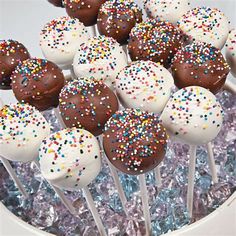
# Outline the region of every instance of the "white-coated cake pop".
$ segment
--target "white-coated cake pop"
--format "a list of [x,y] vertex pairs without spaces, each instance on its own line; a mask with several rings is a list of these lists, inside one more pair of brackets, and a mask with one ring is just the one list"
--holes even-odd
[[7,159],[14,161],[18,161],[25,162],[32,161],[38,157],[38,150],[41,144],[42,140],[50,134],[50,126],[45,119],[41,113],[33,107],[29,105],[17,103],[3,106],[0,110],[0,155]]
[[192,145],[199,145],[208,143],[212,141],[218,134],[221,128],[223,120],[223,112],[221,106],[214,95],[208,90],[202,87],[195,86],[192,86],[181,89],[172,95],[165,108],[160,118],[162,121],[164,127],[165,127],[172,137]]
[[40,37],[40,46],[45,58],[51,61],[60,66],[67,66],[72,65],[73,59],[76,52],[81,43],[88,41],[89,36],[85,27],[78,19],[73,19],[67,16],[54,19],[45,25],[41,32]]
[[226,57],[227,61],[229,64],[231,68],[231,72],[236,78],[236,29],[234,29],[230,31],[226,44]]
[[93,77],[96,79],[104,81],[105,84],[112,88],[114,84],[117,75],[127,64],[127,56],[122,48],[113,38],[104,36],[98,36],[89,39],[86,43],[81,44],[74,58],[73,65],[75,74],[79,77],[89,77],[87,78]]
[[158,18],[164,21],[168,21],[174,24],[176,24],[179,19],[188,11],[190,10],[190,0],[164,0],[166,1],[160,0],[145,0],[144,5],[144,7],[149,17]]
[[82,129],[72,128],[68,128],[52,134],[43,141],[39,153],[39,158],[40,168],[43,176],[54,185],[58,187],[63,189],[72,190],[82,188],[88,185],[97,176],[100,171],[101,167],[101,157],[99,145],[97,139],[91,133],[87,131]]
[[139,108],[145,111],[157,113],[161,112],[164,108],[171,95],[171,90],[174,85],[174,81],[172,76],[168,70],[161,65],[151,61],[136,61],[131,64],[123,69],[118,75],[116,79],[116,90],[120,100],[124,107],[129,108]]
[[190,41],[199,41],[211,44],[219,49],[223,48],[228,36],[229,30],[229,22],[227,17],[219,10],[215,8],[203,7],[198,7],[189,11],[181,17],[178,23],[179,28],[188,36]]

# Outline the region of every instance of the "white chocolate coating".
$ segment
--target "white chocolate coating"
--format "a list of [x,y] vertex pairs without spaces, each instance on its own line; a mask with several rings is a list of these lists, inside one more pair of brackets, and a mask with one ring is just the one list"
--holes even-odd
[[74,58],[73,65],[76,76],[81,77],[88,77],[88,78],[92,77],[96,79],[104,81],[105,84],[111,88],[113,88],[116,76],[127,64],[127,57],[124,51],[120,45],[112,38],[103,36],[98,36],[89,39],[87,43],[81,44],[79,49]]
[[78,19],[73,19],[69,17],[60,17],[53,20],[45,25],[41,32],[40,37],[40,46],[45,58],[51,61],[60,66],[64,67],[72,64],[74,56],[80,44],[88,40],[89,36],[85,27]]
[[189,11],[184,15],[181,18],[178,22],[179,28],[189,36],[190,40],[206,42],[220,49],[223,48],[228,36],[229,30],[229,22],[227,17],[219,10],[215,8],[203,7],[198,7]]
[[236,29],[234,29],[230,31],[226,44],[226,59],[228,63],[229,64],[231,69],[231,72],[235,78],[236,76]]
[[174,85],[174,81],[172,76],[168,70],[161,65],[151,61],[136,61],[131,64],[123,69],[118,75],[116,79],[116,90],[120,100],[124,107],[129,108],[139,108],[142,110],[150,112],[159,113],[163,110],[166,104],[170,97],[172,88]]
[[146,10],[147,14],[149,17],[158,18],[164,21],[168,21],[174,24],[176,24],[179,19],[188,11],[190,10],[190,1],[188,0],[164,0],[166,1],[160,0],[145,0],[144,5],[144,9]]
[[74,128],[68,128],[52,134],[43,141],[39,153],[39,158],[40,168],[43,176],[54,185],[62,189],[71,190],[82,188],[88,185],[99,174],[101,167],[101,157],[99,145],[97,139],[89,132],[85,130]]
[[196,86],[191,86],[179,90],[174,94],[172,95],[165,108],[160,118],[164,127],[165,127],[172,137],[182,141],[186,143],[194,145],[198,145],[205,144],[213,140],[218,134],[221,128],[223,120],[223,112],[221,106],[214,95],[211,92],[204,88]]
[[15,104],[5,105],[0,111],[0,155],[12,161],[17,161],[26,162],[34,160],[38,157],[38,151],[41,144],[42,140],[50,134],[50,126],[40,112],[30,105],[17,103]]

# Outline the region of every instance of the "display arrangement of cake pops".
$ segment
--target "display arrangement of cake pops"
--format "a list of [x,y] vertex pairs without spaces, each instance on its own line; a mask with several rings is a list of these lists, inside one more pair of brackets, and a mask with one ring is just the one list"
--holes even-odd
[[[218,151],[211,146],[223,126],[223,109],[229,105],[223,102],[227,93],[223,89],[235,93],[235,85],[227,78],[230,71],[235,77],[235,30],[231,30],[227,17],[219,9],[201,6],[192,9],[189,1],[161,1],[145,0],[142,4],[143,10],[132,0],[70,0],[56,1],[48,0],[52,5],[63,8],[68,15],[53,19],[43,27],[40,34],[39,45],[45,59],[31,57],[24,45],[15,40],[0,40],[0,89],[11,89],[19,103],[6,105],[0,109],[0,160],[25,198],[29,195],[15,173],[19,165],[11,165],[10,160],[16,163],[34,162],[40,170],[43,177],[55,191],[70,213],[70,223],[81,221],[86,227],[78,233],[82,235],[128,235],[160,235],[154,230],[156,224],[162,224],[155,218],[162,214],[159,209],[153,214],[153,208],[158,208],[162,204],[154,205],[163,197],[161,192],[165,188],[169,195],[173,184],[176,180],[175,171],[169,176],[168,168],[180,169],[180,165],[188,166],[188,175],[183,171],[181,186],[182,205],[187,208],[186,213],[189,220],[195,221],[194,189],[198,187],[196,168],[200,155],[196,153],[198,148],[209,154],[206,173],[210,176],[209,185],[216,186],[222,181],[222,169],[217,169],[214,155],[218,156]],[[89,220],[84,223],[81,208],[84,197],[96,225],[95,231],[90,232],[87,228]],[[178,142],[189,145],[189,157],[185,154],[185,164],[178,152],[172,155]],[[62,70],[71,70],[71,81],[66,81]],[[119,217],[112,215],[113,204],[119,206]],[[129,232],[131,219],[138,222]],[[225,46],[226,52],[226,60],[220,50]],[[64,189],[69,196],[73,203],[64,196]],[[111,197],[114,192],[118,193],[116,200]],[[174,157],[175,166],[168,166]],[[126,44],[131,61],[128,63]],[[112,230],[109,221],[117,225]],[[50,125],[54,126],[55,133],[51,133]],[[101,35],[96,36],[96,25]],[[87,31],[88,26],[93,33],[89,35]],[[233,115],[233,109],[225,111]],[[167,202],[171,199],[167,196],[163,200]],[[136,187],[129,183],[131,178]],[[71,229],[65,235],[73,234]],[[184,188],[186,184],[187,190],[187,198]],[[32,200],[28,198],[24,205]],[[112,183],[109,179],[109,175],[113,178]],[[121,221],[122,230],[118,225]]]

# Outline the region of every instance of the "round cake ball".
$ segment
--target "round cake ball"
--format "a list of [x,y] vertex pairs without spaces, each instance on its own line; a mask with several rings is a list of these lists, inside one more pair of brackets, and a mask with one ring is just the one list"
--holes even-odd
[[215,8],[203,7],[198,7],[189,11],[184,15],[181,18],[178,22],[179,28],[188,36],[190,41],[198,41],[212,44],[214,46],[220,49],[223,48],[228,36],[229,30],[229,22],[226,16],[219,10]]
[[230,33],[226,43],[226,57],[227,61],[229,64],[231,68],[231,72],[236,78],[236,29],[235,29],[230,32]]
[[65,5],[66,11],[67,13],[70,17],[79,19],[85,26],[91,26],[97,23],[98,12],[100,7],[106,0],[65,0]]
[[0,40],[0,89],[11,89],[11,80],[10,78],[12,73],[19,62],[27,59],[30,57],[29,53],[25,47],[20,43],[16,41],[12,40]]
[[38,151],[41,144],[42,140],[50,134],[50,126],[40,112],[33,107],[27,104],[23,104],[17,103],[3,106],[0,110],[0,156],[1,156],[12,161],[17,161],[26,162],[34,160],[38,157]]
[[94,135],[99,135],[103,132],[104,126],[107,121],[118,109],[118,102],[116,97],[113,91],[100,81],[92,80],[84,78],[79,79],[81,80],[75,80],[68,83],[62,90],[60,96],[60,102],[59,106],[62,118],[64,122],[67,127],[72,127],[83,128],[89,131]]
[[82,188],[86,186],[96,178],[100,171],[101,167],[101,156],[100,151],[99,144],[96,138],[89,132],[85,130],[73,128],[68,128],[52,134],[43,141],[40,147],[39,155],[39,159],[40,167],[43,177],[49,181],[54,185],[60,188],[68,190],[73,190]]
[[204,88],[196,86],[191,86],[179,90],[171,97],[166,106],[161,116],[161,119],[163,124],[169,132],[172,137],[182,141],[191,145],[200,145],[205,144],[212,141],[218,134],[221,128],[223,120],[223,112],[221,106],[214,95],[208,90]]
[[100,34],[108,36],[113,38],[117,40],[121,44],[127,44],[127,39],[128,41],[130,31],[134,27],[136,23],[140,23],[142,20],[142,12],[136,3],[132,0],[125,0],[127,1],[119,0],[108,0],[100,7],[98,17],[98,22],[97,24]]
[[60,17],[53,20],[45,25],[41,32],[40,37],[40,46],[43,53],[46,58],[51,61],[58,65],[63,66],[71,66],[73,61],[74,56],[77,50],[81,43],[88,41],[89,36],[86,29],[82,23],[77,19],[73,19],[69,17]]
[[171,67],[176,86],[180,88],[191,86],[200,86],[210,90],[213,93],[217,93],[223,86],[225,82],[227,76],[229,72],[229,67],[224,58],[220,50],[214,47],[209,44],[203,43],[198,42],[184,47],[179,50],[176,54],[172,62],[172,67]]
[[105,127],[105,131],[103,137],[103,144],[104,150],[110,162],[118,169],[126,174],[137,175],[147,172],[155,168],[163,159],[165,154],[167,143],[167,136],[164,127],[160,124],[157,116],[152,113],[141,111],[137,109],[127,109],[118,111],[110,118]]
[[63,1],[64,2],[63,0],[49,0],[47,1],[57,7],[64,7]]
[[127,57],[121,46],[112,38],[103,36],[99,36],[88,39],[87,43],[81,44],[74,58],[73,66],[75,74],[79,77],[92,77],[98,80],[101,80],[110,87],[112,88],[114,87],[115,79],[117,75],[127,64]]
[[158,18],[164,21],[168,21],[174,24],[176,24],[179,19],[188,11],[190,10],[190,1],[188,0],[164,0],[166,1],[160,0],[145,0],[144,5],[144,7],[149,17]]
[[180,30],[170,23],[162,21],[159,21],[155,19],[149,19],[146,21],[138,24],[131,30],[129,43],[128,46],[129,53],[132,61],[137,60],[150,60],[156,62],[160,62],[164,67],[169,68],[170,66],[171,60],[177,51],[182,45],[182,40],[183,36]]
[[53,63],[44,59],[37,59],[28,59],[19,64],[16,68],[11,77],[12,81],[12,89],[18,101],[28,103],[36,107],[38,110],[43,111],[53,107],[57,107],[59,103],[59,94],[63,86],[65,81],[64,76],[60,68]]
[[146,111],[150,112],[159,113],[163,110],[166,104],[170,97],[172,88],[174,86],[174,82],[172,76],[169,71],[162,66],[158,64],[151,61],[137,61],[132,63],[128,66],[123,69],[119,74],[116,79],[116,90],[120,100],[124,107],[131,108],[139,108]]

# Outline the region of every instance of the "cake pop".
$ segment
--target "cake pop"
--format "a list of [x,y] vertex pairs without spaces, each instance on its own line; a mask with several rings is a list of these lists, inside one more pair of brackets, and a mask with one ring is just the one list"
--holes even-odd
[[189,11],[179,19],[178,23],[178,27],[189,37],[189,41],[199,41],[212,44],[214,46],[220,49],[223,48],[228,36],[229,30],[229,23],[227,17],[219,10],[215,8],[203,7],[198,7]]
[[66,11],[67,13],[70,17],[79,19],[85,26],[91,26],[97,23],[98,12],[100,7],[106,0],[65,0],[65,5]]
[[27,50],[24,46],[24,45],[16,41],[12,40],[0,40],[0,72],[1,70],[0,77],[0,89],[11,89],[11,78],[10,80],[11,75],[15,68],[21,60],[22,61],[28,59],[30,56]]
[[170,63],[174,55],[177,51],[182,45],[182,33],[180,30],[170,23],[162,21],[159,21],[155,19],[149,19],[144,22],[138,24],[131,30],[129,43],[128,44],[128,50],[132,61],[137,60],[150,60],[156,62],[160,62],[164,67],[168,68],[170,67]]
[[[162,123],[173,138],[180,140],[190,145],[190,155],[189,174],[188,183],[187,206],[190,216],[192,216],[194,181],[195,168],[196,150],[197,145],[208,144],[208,150],[212,149],[210,143],[218,134],[222,125],[223,119],[222,113],[223,113],[221,106],[217,101],[215,96],[208,90],[202,87],[195,86],[191,86],[179,90],[174,94],[168,102],[161,116]],[[213,155],[208,155],[209,163],[212,174],[215,178],[217,177],[215,164]]]
[[64,0],[48,0],[48,2],[57,7],[64,7]]
[[108,0],[100,7],[98,17],[98,22],[97,24],[100,34],[111,37],[121,44],[127,44],[127,39],[128,41],[130,31],[134,27],[136,23],[140,23],[142,20],[142,12],[136,3],[132,0]]
[[53,63],[44,59],[28,59],[20,63],[12,74],[12,88],[15,95],[18,101],[28,103],[36,107],[38,110],[43,111],[50,108],[58,106],[59,100],[59,94],[64,84],[64,77],[62,72],[60,68]]
[[154,18],[158,18],[161,20],[168,21],[174,24],[176,24],[180,17],[184,15],[189,9],[190,11],[190,1],[188,0],[164,0],[166,1],[160,0],[145,0],[144,5],[144,7],[146,11],[148,16]]
[[45,137],[50,134],[50,126],[40,112],[30,105],[17,103],[18,104],[5,105],[0,111],[0,155],[12,161],[16,161],[27,162],[37,158],[38,154],[38,148]]
[[145,179],[145,173],[155,168],[163,160],[165,153],[167,141],[167,136],[164,127],[160,124],[157,116],[152,113],[141,111],[137,109],[127,109],[118,111],[110,118],[105,127],[105,131],[103,137],[103,144],[104,150],[110,162],[119,170],[127,174],[138,175],[140,185],[140,189],[146,229],[146,235],[149,235],[151,230],[151,224],[148,200],[148,194]]
[[131,108],[139,108],[146,111],[150,112],[159,113],[163,110],[171,94],[171,90],[174,85],[173,79],[169,71],[162,66],[158,64],[151,61],[137,61],[132,63],[123,69],[118,75],[116,79],[116,89],[119,99],[124,107]]
[[45,58],[64,68],[71,67],[73,60],[75,54],[80,44],[87,41],[89,37],[86,29],[82,23],[78,19],[74,19],[65,16],[54,19],[45,25],[41,32],[40,37],[40,46]]
[[101,80],[110,87],[113,88],[116,76],[127,64],[127,57],[121,46],[112,38],[103,36],[98,36],[89,39],[87,43],[81,44],[74,58],[73,66],[76,76],[81,77],[88,77],[88,78],[92,77],[96,79]]
[[217,93],[223,86],[226,80],[226,78],[229,72],[229,67],[224,58],[220,50],[208,44],[200,42],[197,42],[190,45],[185,46],[178,51],[173,59],[171,68],[173,76],[175,81],[175,85],[180,88],[191,86],[200,86],[210,90],[213,93]]
[[67,128],[52,134],[42,142],[39,153],[39,161],[41,170],[44,177],[56,186],[63,189],[72,190],[84,189],[84,193],[88,204],[96,222],[101,235],[106,235],[105,230],[100,219],[96,208],[92,200],[92,198],[87,188],[87,185],[94,180],[99,173],[101,168],[101,156],[98,142],[94,136],[89,132],[85,130],[74,128]]
[[68,83],[62,90],[60,94],[60,102],[59,107],[63,121],[67,127],[71,127],[84,128],[89,131],[96,136],[101,134],[103,132],[104,126],[107,121],[118,109],[118,102],[116,97],[112,90],[111,90],[104,84],[100,81],[93,80],[84,78],[80,78],[80,80],[75,80]]
[[236,29],[234,29],[230,31],[229,36],[226,43],[226,59],[229,64],[231,69],[231,72],[235,78],[236,76]]

